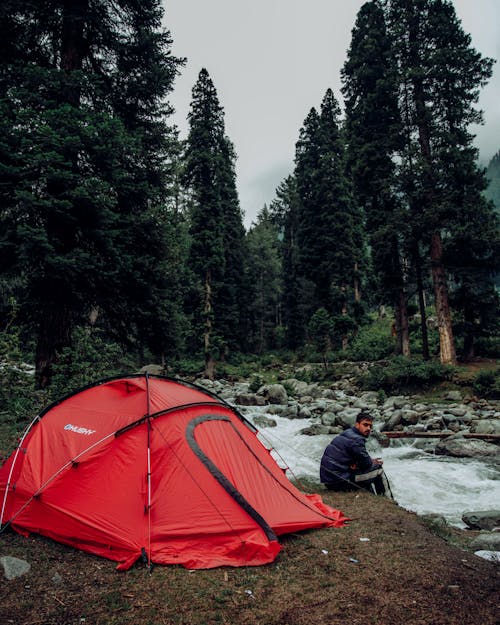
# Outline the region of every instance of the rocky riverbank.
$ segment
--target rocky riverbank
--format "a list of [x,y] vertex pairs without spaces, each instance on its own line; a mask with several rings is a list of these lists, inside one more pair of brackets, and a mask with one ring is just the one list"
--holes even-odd
[[235,406],[244,414],[247,408],[257,406],[267,406],[266,415],[257,417],[256,425],[273,427],[273,415],[291,419],[300,419],[305,422],[301,433],[313,436],[321,434],[334,435],[353,425],[358,414],[363,411],[371,413],[377,425],[375,434],[382,446],[389,443],[384,432],[421,433],[440,433],[443,437],[435,445],[435,453],[463,457],[500,457],[500,448],[498,444],[480,439],[486,435],[500,436],[500,401],[463,397],[459,390],[447,391],[439,401],[425,402],[419,398],[407,395],[385,397],[382,402],[377,392],[359,392],[345,380],[328,384],[309,383],[290,377],[277,384],[263,385],[254,392],[250,392],[250,382],[230,383],[224,380],[197,379],[198,384],[216,393]]

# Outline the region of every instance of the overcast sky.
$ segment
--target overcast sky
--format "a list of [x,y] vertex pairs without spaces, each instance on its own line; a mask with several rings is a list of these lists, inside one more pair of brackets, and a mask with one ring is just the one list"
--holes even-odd
[[[165,24],[173,38],[173,55],[187,58],[187,62],[176,82],[170,100],[176,110],[173,121],[179,128],[183,139],[187,136],[187,116],[190,106],[192,88],[202,67],[207,69],[213,81],[225,114],[226,133],[233,143],[238,157],[236,165],[237,182],[241,206],[245,215],[245,224],[248,228],[265,203],[270,203],[280,182],[292,171],[295,146],[301,125],[312,106],[318,108],[326,91],[330,86],[342,107],[340,71],[345,61],[357,12],[365,0],[164,0]],[[464,30],[472,36],[472,45],[485,56],[500,59],[500,0],[453,0]],[[493,76],[488,86],[483,89],[479,103],[485,114],[485,125],[476,130],[481,159],[486,164],[500,148],[500,63],[495,63]]]

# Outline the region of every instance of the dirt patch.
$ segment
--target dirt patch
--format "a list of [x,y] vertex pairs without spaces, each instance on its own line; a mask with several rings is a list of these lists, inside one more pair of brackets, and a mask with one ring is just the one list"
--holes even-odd
[[24,538],[8,531],[0,536],[0,554],[27,559],[33,565],[29,574],[11,581],[1,580],[0,623],[22,625],[171,625],[243,624],[248,625],[460,625],[467,623],[498,625],[500,609],[500,567],[461,548],[474,533],[449,530],[456,545],[452,545],[431,531],[422,520],[386,499],[363,493],[323,493],[325,501],[343,510],[353,521],[342,529],[317,530],[281,537],[282,551],[274,563],[262,567],[232,568],[192,571],[172,566],[157,566],[150,575],[141,563],[124,573],[117,572],[112,562],[82,553],[36,536]]

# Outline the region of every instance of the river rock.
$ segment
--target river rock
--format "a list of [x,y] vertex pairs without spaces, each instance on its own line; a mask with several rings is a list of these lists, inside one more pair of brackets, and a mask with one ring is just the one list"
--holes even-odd
[[487,511],[474,511],[464,512],[462,519],[465,524],[471,529],[481,529],[492,530],[496,527],[500,527],[500,510],[489,510]]
[[456,390],[454,390],[447,392],[444,396],[445,401],[446,400],[457,401],[462,401],[462,396],[460,391]]
[[285,387],[281,384],[269,384],[263,386],[259,389],[257,394],[264,397],[268,403],[273,404],[287,404],[288,400],[288,396]]
[[299,405],[296,403],[291,403],[283,410],[282,414],[283,418],[294,419],[298,418]]
[[297,417],[301,419],[306,419],[311,418],[312,414],[312,410],[308,407],[304,406],[299,406]]
[[332,426],[337,424],[337,417],[336,413],[328,411],[321,416],[321,420],[322,424],[328,426]]
[[300,434],[312,436],[315,435],[323,435],[331,433],[329,427],[322,424],[315,423],[309,426],[300,430]]
[[420,414],[417,411],[409,409],[403,409],[401,412],[401,418],[403,422],[409,425],[413,425],[417,424],[420,418]]
[[353,402],[352,406],[360,411],[370,411],[370,406],[367,402],[360,398],[358,398]]
[[483,419],[476,422],[472,429],[473,433],[484,434],[495,434],[500,435],[500,419]]
[[265,427],[275,427],[277,426],[277,422],[273,419],[270,418],[263,415],[259,415],[253,418],[253,420],[255,425],[260,428]]
[[413,406],[413,410],[414,410],[419,413],[424,413],[428,411],[429,407],[427,404],[419,403],[418,403]]
[[356,418],[360,411],[355,408],[346,408],[337,415],[338,418],[342,426],[346,427],[350,427],[355,424]]
[[2,565],[6,579],[11,580],[21,576],[29,572],[31,568],[30,564],[24,560],[19,559],[11,556],[4,556],[0,558],[0,564]]
[[387,398],[382,407],[383,410],[397,409],[401,409],[408,404],[408,398],[404,396],[392,396]]
[[435,448],[436,455],[448,455],[456,457],[475,457],[500,455],[500,448],[493,444],[477,439],[466,439],[459,434],[447,438],[439,442]]
[[466,407],[462,406],[458,406],[454,407],[447,407],[446,412],[456,417],[463,417],[467,412],[467,411]]
[[322,391],[317,383],[310,384],[306,382],[292,378],[283,380],[283,385],[293,390],[293,394],[300,396],[308,395],[312,397],[319,397],[322,395]]
[[266,406],[266,401],[264,397],[256,394],[248,393],[243,393],[235,396],[234,400],[236,404],[244,406]]
[[470,544],[470,547],[475,550],[483,550],[500,551],[500,532],[484,532],[486,533],[481,533],[472,540]]
[[381,431],[392,431],[395,427],[401,423],[402,417],[402,410],[395,410],[386,422],[381,426]]

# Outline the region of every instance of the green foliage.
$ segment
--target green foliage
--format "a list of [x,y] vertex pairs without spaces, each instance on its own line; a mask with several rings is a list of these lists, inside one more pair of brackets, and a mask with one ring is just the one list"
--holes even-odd
[[388,393],[396,393],[408,391],[415,388],[427,389],[432,385],[452,378],[455,371],[454,367],[442,364],[436,361],[424,361],[400,357],[396,357],[384,363],[373,365],[368,372],[358,380],[360,387],[366,390],[382,390]]
[[0,424],[15,424],[26,425],[42,407],[47,400],[45,394],[34,392],[34,369],[23,362],[23,355],[21,351],[18,330],[14,328],[0,333]]
[[476,355],[489,358],[493,358],[500,359],[500,336],[496,335],[498,336],[482,337],[477,340],[475,344]]
[[279,337],[277,333],[277,313],[282,293],[282,270],[280,253],[279,232],[267,208],[266,207],[258,214],[257,223],[253,224],[246,237],[246,272],[248,279],[248,298],[247,313],[249,321],[249,335],[247,343],[250,348],[260,353],[278,346]]
[[259,375],[254,375],[251,380],[249,386],[249,388],[250,392],[254,393],[258,391],[260,387],[264,384],[264,379]]
[[331,349],[332,340],[334,329],[334,322],[331,316],[325,308],[319,308],[313,315],[310,320],[307,327],[307,334],[314,347],[321,353],[323,362],[326,364],[326,352]]
[[395,345],[395,341],[391,334],[391,321],[388,317],[361,327],[349,346],[346,355],[348,359],[356,361],[375,361],[387,358],[394,353]]
[[311,317],[317,309],[324,308],[331,314],[340,314],[347,308],[357,272],[364,249],[362,238],[359,229],[362,219],[351,199],[350,188],[345,172],[345,144],[340,125],[340,106],[329,88],[323,99],[319,113],[313,107],[305,120],[296,146],[295,175],[300,203],[298,213],[296,238],[299,250],[298,275],[310,288],[299,293],[304,307],[306,319]]
[[69,348],[65,348],[59,355],[57,362],[54,366],[54,372],[50,389],[50,395],[54,401],[72,391],[102,379],[115,376],[137,370],[138,366],[138,361],[126,353],[120,344],[107,341],[100,330],[94,328],[78,327],[73,334],[73,345]]
[[199,343],[203,342],[208,373],[208,364],[244,346],[246,337],[246,319],[244,313],[246,298],[244,257],[245,259],[244,232],[236,185],[234,148],[225,133],[224,113],[219,101],[215,87],[207,71],[203,67],[193,88],[189,119],[190,129],[185,151],[183,181],[190,193],[189,220],[190,244],[188,264],[200,296],[194,299],[190,297],[186,302],[188,311],[192,314],[194,339]]
[[109,0],[87,3],[48,1],[39,6],[29,2],[7,2],[2,4],[0,86],[0,269],[11,281],[23,280],[18,290],[22,320],[36,330],[38,342],[36,354],[37,374],[41,385],[48,383],[56,353],[70,345],[73,326],[83,323],[94,308],[107,318],[110,333],[124,342],[133,337],[159,352],[172,347],[171,336],[162,333],[175,318],[178,273],[171,263],[175,240],[165,228],[159,209],[170,192],[166,177],[167,161],[174,158],[175,134],[165,125],[169,110],[166,100],[181,61],[170,54],[171,37],[161,26],[162,10],[160,0],[121,3],[119,7]]
[[478,373],[473,382],[473,389],[475,394],[481,397],[492,399],[500,399],[500,368],[493,370],[485,370]]

